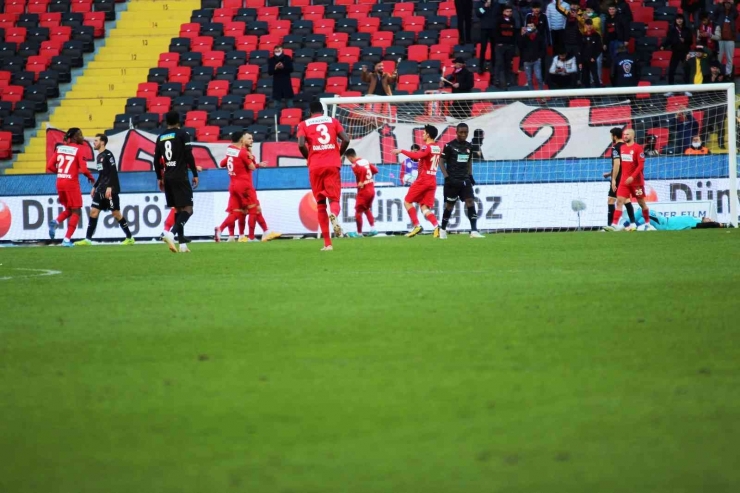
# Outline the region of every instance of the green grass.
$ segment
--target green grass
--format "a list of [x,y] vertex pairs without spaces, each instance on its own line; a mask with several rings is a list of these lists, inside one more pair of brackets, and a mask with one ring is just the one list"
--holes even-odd
[[[171,255],[164,246],[1,249],[0,282],[0,491],[5,492],[453,492],[740,492],[740,325],[737,300],[740,283],[740,230],[648,234],[571,233],[495,235],[478,242],[458,235],[443,243],[428,237],[339,240],[331,254],[321,253],[319,241],[281,241],[268,244],[194,244],[190,255]],[[19,268],[60,270],[59,276],[31,277]]]

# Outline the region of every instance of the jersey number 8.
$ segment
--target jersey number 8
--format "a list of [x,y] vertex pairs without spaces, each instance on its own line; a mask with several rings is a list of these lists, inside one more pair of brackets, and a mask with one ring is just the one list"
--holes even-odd
[[165,156],[167,160],[168,161],[172,160],[173,153],[172,148],[172,142],[168,140],[169,141],[165,141],[164,145],[165,149]]

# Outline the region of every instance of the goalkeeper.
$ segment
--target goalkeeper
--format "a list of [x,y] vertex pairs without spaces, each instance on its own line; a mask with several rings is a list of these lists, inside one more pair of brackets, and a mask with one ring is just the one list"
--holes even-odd
[[446,229],[455,205],[459,199],[465,201],[466,211],[471,227],[470,238],[484,238],[477,230],[477,219],[476,204],[474,198],[472,170],[472,158],[473,152],[472,145],[466,140],[469,133],[468,125],[464,123],[459,123],[456,129],[456,139],[449,142],[444,147],[440,161],[440,168],[445,179],[443,191],[445,202],[439,238],[447,239]]
[[[650,224],[655,230],[664,231],[676,231],[694,229],[726,228],[728,225],[714,221],[708,217],[698,218],[690,216],[677,216],[667,217],[660,213],[650,209],[649,216]],[[638,227],[644,225],[645,223],[640,210],[637,216],[637,221]]]

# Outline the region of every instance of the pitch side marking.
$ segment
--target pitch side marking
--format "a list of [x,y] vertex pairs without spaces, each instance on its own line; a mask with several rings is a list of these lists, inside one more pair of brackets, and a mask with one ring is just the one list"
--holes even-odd
[[26,275],[14,276],[8,276],[0,277],[0,281],[2,281],[20,278],[29,278],[49,276],[58,275],[62,274],[62,271],[47,269],[18,268],[12,268],[8,270],[21,271],[25,271],[34,272]]

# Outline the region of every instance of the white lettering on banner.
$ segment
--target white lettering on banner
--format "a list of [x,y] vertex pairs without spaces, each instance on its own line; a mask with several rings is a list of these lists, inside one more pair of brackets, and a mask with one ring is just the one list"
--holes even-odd
[[[578,224],[577,214],[571,209],[572,200],[581,200],[587,207],[581,213],[581,226],[597,227],[605,224],[607,181],[586,183],[486,185],[475,187],[479,228],[486,229],[576,228]],[[684,180],[647,182],[645,190],[649,206],[668,215],[714,216],[721,222],[729,222],[729,179],[714,179],[710,181]],[[7,213],[0,215],[0,231],[7,231],[0,240],[48,240],[48,224],[62,209],[55,196],[38,196],[0,197],[0,209]],[[271,229],[288,234],[307,234],[316,232],[316,217],[315,206],[310,190],[288,190],[284,191],[258,191],[262,209]],[[136,237],[159,237],[168,212],[163,194],[124,193],[120,195],[121,209]],[[194,193],[194,214],[185,228],[188,236],[212,236],[214,224],[220,223],[226,215],[228,191]],[[378,187],[373,207],[377,230],[383,232],[407,230],[409,223],[402,201],[409,189],[402,187]],[[343,189],[341,219],[348,231],[353,231],[356,188]],[[122,231],[110,213],[104,213],[96,231],[96,239],[123,239]],[[465,230],[470,226],[459,202],[454,212],[450,230]],[[87,225],[91,196],[83,194],[84,211],[75,238],[82,238]],[[435,213],[439,214],[443,202],[442,187],[437,187]]]

